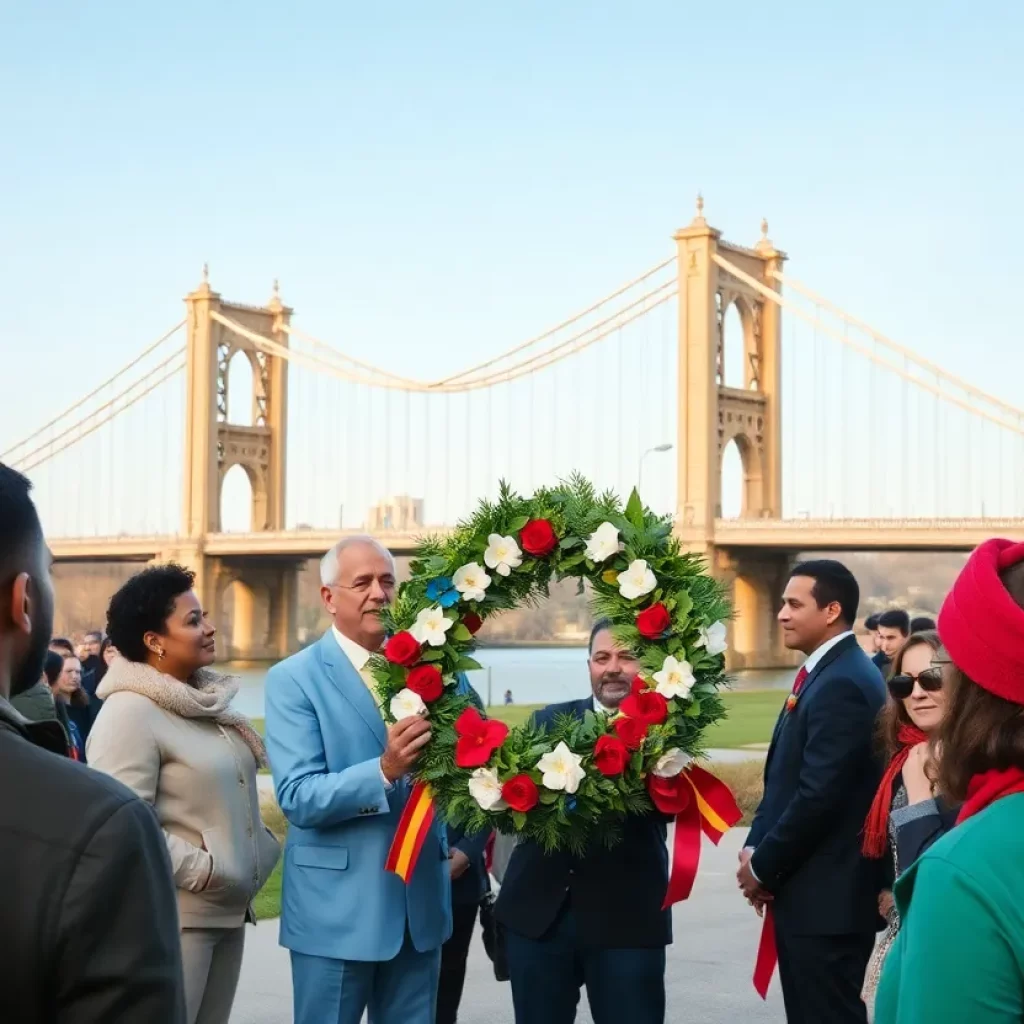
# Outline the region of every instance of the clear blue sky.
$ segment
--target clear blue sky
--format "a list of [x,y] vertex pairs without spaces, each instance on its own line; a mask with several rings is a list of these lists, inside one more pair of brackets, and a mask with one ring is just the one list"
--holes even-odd
[[262,303],[276,275],[302,326],[356,354],[413,376],[434,376],[505,349],[671,253],[671,231],[691,218],[694,194],[703,189],[709,220],[735,241],[754,243],[763,214],[796,275],[887,333],[1008,399],[1023,400],[1024,356],[1017,313],[1024,234],[1021,197],[1024,6],[1018,3],[862,3],[834,11],[819,3],[690,5],[677,2],[462,4],[244,3],[60,3],[6,6],[0,14],[0,115],[4,127],[0,176],[0,333],[6,386],[0,412],[0,450],[97,382],[182,316],[182,299],[209,261],[213,286],[235,300]]

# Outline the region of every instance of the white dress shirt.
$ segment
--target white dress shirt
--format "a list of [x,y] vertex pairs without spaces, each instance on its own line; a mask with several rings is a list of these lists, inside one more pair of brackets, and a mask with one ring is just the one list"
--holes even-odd
[[618,709],[606,707],[600,703],[595,695],[593,698],[593,711],[598,714],[603,713],[610,716],[616,714]]
[[[340,632],[336,626],[332,624],[332,632],[342,652],[346,656],[361,678],[379,708],[379,700],[375,686],[375,682],[367,667],[372,652],[367,650]],[[380,776],[385,787],[388,791],[393,788],[393,784],[380,767]]]

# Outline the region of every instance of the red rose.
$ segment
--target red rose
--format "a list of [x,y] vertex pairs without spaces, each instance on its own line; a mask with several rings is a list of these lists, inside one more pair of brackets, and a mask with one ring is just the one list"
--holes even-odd
[[670,614],[664,604],[659,602],[638,613],[636,620],[636,627],[643,637],[653,640],[661,638],[669,629],[671,622]]
[[544,519],[528,521],[520,532],[520,543],[524,551],[535,557],[543,557],[551,553],[557,545],[558,539],[550,522]]
[[666,720],[668,713],[667,700],[660,694],[653,690],[647,689],[641,677],[637,676],[634,681],[631,693],[621,703],[619,709],[623,714],[651,725],[661,724]]
[[442,695],[444,687],[441,673],[434,665],[422,664],[411,669],[406,678],[406,687],[416,693],[427,703],[437,700]]
[[491,719],[483,719],[475,707],[469,707],[464,710],[456,721],[454,727],[459,738],[456,743],[455,762],[458,767],[467,768],[481,767],[485,765],[495,750],[502,745],[508,734],[508,728],[504,723]]
[[614,720],[613,727],[620,740],[631,750],[639,749],[648,729],[648,723],[639,719],[626,717],[619,717]]
[[421,646],[409,632],[403,630],[390,638],[385,646],[384,653],[386,659],[394,664],[410,667],[418,661],[421,653]]
[[668,778],[663,778],[650,772],[645,780],[649,796],[657,809],[664,814],[675,815],[682,813],[688,806],[692,797],[692,787],[683,774]]
[[467,612],[462,617],[462,623],[473,636],[479,631],[483,624],[483,620],[480,616],[473,612]]
[[604,776],[613,776],[620,775],[628,765],[630,758],[630,753],[623,741],[616,736],[606,734],[599,737],[595,744],[593,757],[595,766]]
[[532,809],[538,802],[539,797],[537,786],[527,774],[520,774],[505,782],[502,787],[502,797],[512,810],[525,813]]

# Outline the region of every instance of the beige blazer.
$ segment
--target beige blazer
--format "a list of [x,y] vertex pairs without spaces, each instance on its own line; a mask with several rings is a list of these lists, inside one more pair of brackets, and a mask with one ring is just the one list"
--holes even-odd
[[269,877],[281,852],[277,840],[261,821],[254,755],[235,729],[204,718],[186,718],[162,708],[147,697],[133,692],[116,692],[107,697],[87,739],[87,760],[91,767],[115,777],[153,805],[166,836],[179,897],[179,914],[181,927],[237,927],[251,912],[251,901]]

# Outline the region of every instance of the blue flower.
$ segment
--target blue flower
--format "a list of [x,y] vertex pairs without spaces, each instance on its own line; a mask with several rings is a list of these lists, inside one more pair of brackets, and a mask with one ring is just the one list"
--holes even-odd
[[568,812],[574,811],[577,805],[576,797],[569,797],[566,801],[565,807]]
[[459,601],[460,597],[458,591],[454,589],[452,581],[449,577],[437,577],[429,582],[426,591],[427,598],[438,603],[444,608],[451,607]]

